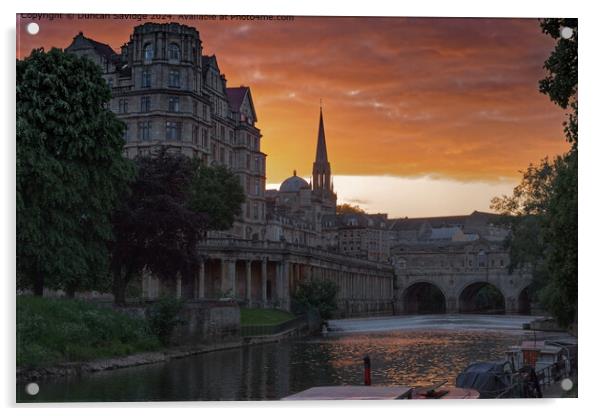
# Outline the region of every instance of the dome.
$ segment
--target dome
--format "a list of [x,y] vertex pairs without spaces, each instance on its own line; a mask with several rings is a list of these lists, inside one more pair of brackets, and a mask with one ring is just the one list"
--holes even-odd
[[310,188],[310,186],[307,181],[300,177],[296,176],[296,170],[292,176],[283,181],[279,189],[280,192],[298,192],[302,189]]

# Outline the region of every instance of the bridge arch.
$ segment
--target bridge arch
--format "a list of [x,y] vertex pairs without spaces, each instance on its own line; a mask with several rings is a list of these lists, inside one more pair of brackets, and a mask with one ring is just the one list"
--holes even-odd
[[533,297],[533,287],[532,283],[529,283],[518,292],[517,301],[517,310],[519,314],[524,315],[530,315],[532,312],[532,306],[534,298]]
[[459,313],[503,314],[506,312],[506,298],[503,292],[495,285],[489,282],[483,281],[479,281],[466,284],[459,293],[458,299]]
[[446,297],[443,290],[440,287],[433,283],[428,281],[417,281],[419,282],[414,282],[404,290],[402,296],[404,313],[411,314],[425,314],[446,313]]

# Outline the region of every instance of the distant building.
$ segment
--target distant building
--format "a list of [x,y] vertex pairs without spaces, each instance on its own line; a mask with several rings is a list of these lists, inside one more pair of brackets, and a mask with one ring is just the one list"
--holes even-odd
[[390,258],[390,240],[387,221],[387,214],[344,213],[326,217],[323,220],[323,230],[329,242],[329,247],[333,247],[340,252],[353,257],[358,257],[380,262],[389,262]]
[[278,190],[268,190],[267,195],[268,217],[269,239],[276,240],[281,240],[296,244],[303,244],[315,247],[325,247],[324,236],[322,232],[322,222],[324,217],[334,215],[336,211],[337,196],[333,188],[331,169],[328,159],[324,123],[322,109],[320,109],[316,155],[313,165],[312,179],[309,183],[293,171],[293,175],[282,182]]

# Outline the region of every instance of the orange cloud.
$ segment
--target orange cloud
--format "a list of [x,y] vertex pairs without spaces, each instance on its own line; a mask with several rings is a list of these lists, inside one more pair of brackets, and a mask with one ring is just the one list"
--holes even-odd
[[[428,176],[467,180],[493,180],[518,177],[519,170],[547,155],[554,155],[567,150],[562,129],[563,113],[538,91],[538,80],[544,76],[542,66],[553,47],[553,41],[541,33],[537,19],[355,18],[297,17],[293,22],[253,21],[187,22],[199,29],[205,54],[215,54],[230,86],[251,85],[263,138],[263,149],[268,155],[268,183],[280,182],[295,169],[303,176],[309,176],[315,151],[319,99],[323,100],[329,156],[335,175],[356,175]],[[33,47],[66,47],[80,30],[90,37],[109,44],[116,50],[128,40],[136,21],[64,19],[39,21],[41,29],[37,37],[25,33],[26,19],[22,19],[18,31],[18,56],[26,56]]]

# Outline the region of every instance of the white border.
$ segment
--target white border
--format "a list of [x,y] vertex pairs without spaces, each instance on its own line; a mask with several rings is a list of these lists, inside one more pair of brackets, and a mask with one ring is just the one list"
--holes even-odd
[[142,407],[145,414],[163,414],[166,407],[176,407],[178,412],[196,415],[218,413],[271,414],[304,415],[311,409],[329,412],[339,409],[346,414],[366,414],[372,407],[384,412],[465,414],[469,412],[492,415],[522,412],[545,414],[576,414],[600,406],[595,400],[600,394],[600,355],[598,307],[602,293],[601,280],[597,259],[602,234],[600,228],[600,164],[602,137],[599,124],[602,94],[600,86],[601,16],[593,1],[531,1],[525,0],[471,1],[467,0],[433,1],[428,0],[397,2],[379,0],[357,3],[305,0],[297,2],[273,1],[221,1],[205,2],[147,0],[143,2],[126,2],[122,0],[104,0],[100,2],[62,1],[23,1],[2,3],[4,59],[2,82],[2,125],[4,129],[1,154],[2,188],[3,202],[1,263],[5,272],[1,275],[3,303],[2,362],[1,392],[3,406],[14,406],[8,412],[15,413],[14,402],[14,231],[14,184],[15,148],[14,141],[15,13],[20,12],[158,13],[229,14],[353,15],[504,17],[578,17],[580,29],[580,139],[579,206],[580,232],[579,236],[580,300],[580,351],[579,400],[517,401],[500,401],[416,403],[318,403],[287,405],[266,402],[204,403],[107,404],[36,407],[26,407],[19,411],[27,414],[42,411],[47,415],[80,414],[84,408],[91,414],[128,414],[132,407]]

